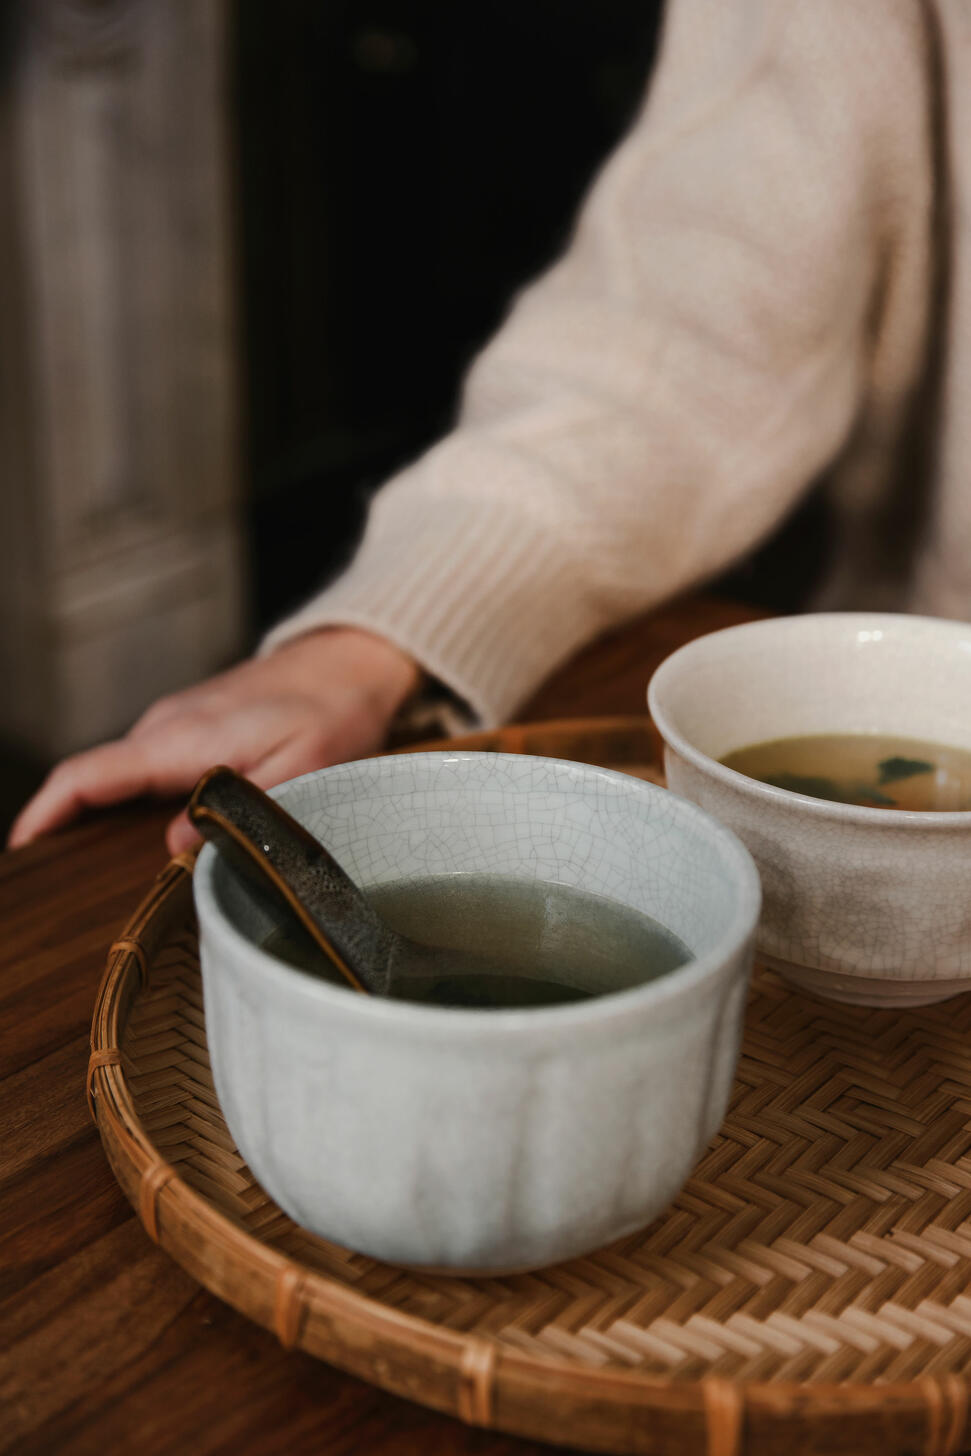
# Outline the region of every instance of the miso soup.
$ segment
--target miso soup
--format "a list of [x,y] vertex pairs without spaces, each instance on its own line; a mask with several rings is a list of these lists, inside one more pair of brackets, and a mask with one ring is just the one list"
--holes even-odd
[[918,811],[971,811],[971,751],[928,741],[889,735],[860,733],[809,735],[762,742],[733,751],[721,760],[724,765],[764,783],[817,798],[869,807]]
[[[452,874],[389,883],[368,889],[368,899],[394,929],[426,944],[476,954],[484,969],[450,977],[447,972],[430,984],[403,985],[393,993],[400,998],[441,1005],[485,1009],[540,1007],[573,1002],[646,983],[691,960],[693,955],[677,937],[651,917],[606,898],[560,884],[528,881],[499,875]],[[337,980],[312,940],[296,927],[271,933],[263,948],[298,967]]]

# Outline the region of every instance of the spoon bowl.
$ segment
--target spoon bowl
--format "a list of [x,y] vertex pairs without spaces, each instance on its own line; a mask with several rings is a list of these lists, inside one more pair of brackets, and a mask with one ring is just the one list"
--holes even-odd
[[430,946],[403,935],[387,924],[331,853],[309,831],[251,781],[227,766],[216,766],[203,775],[194,789],[187,811],[191,822],[239,871],[255,896],[272,900],[285,921],[306,933],[325,961],[334,966],[353,989],[375,995],[423,999],[440,986],[454,988],[461,978],[490,976],[490,961],[473,953]]

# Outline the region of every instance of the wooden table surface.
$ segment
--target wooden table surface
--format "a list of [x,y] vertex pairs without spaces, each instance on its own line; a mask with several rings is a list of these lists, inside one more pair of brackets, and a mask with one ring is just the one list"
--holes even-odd
[[[0,856],[0,1373],[0,1451],[24,1456],[95,1452],[214,1456],[218,1453],[363,1453],[372,1456],[537,1456],[549,1446],[464,1427],[459,1422],[386,1394],[304,1355],[284,1352],[271,1335],[207,1293],[151,1242],[113,1179],[87,1110],[84,1092],[90,1018],[107,948],[165,861],[162,832],[172,806],[131,805],[25,849]],[[545,686],[520,716],[527,720],[644,712],[644,683],[663,656],[696,635],[758,615],[734,604],[694,596],[627,627],[584,652]]]

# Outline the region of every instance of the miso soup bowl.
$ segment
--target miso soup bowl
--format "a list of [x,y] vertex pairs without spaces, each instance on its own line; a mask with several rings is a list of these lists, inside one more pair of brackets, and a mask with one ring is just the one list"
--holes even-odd
[[458,752],[392,756],[328,768],[282,785],[274,795],[331,849],[362,886],[440,874],[485,873],[580,887],[648,913],[684,940],[695,959],[655,981],[572,1005],[523,1010],[450,1009],[369,997],[281,963],[259,947],[274,924],[209,845],[201,851],[195,874],[207,1035],[218,1097],[231,1133],[258,1181],[294,1220],[317,1234],[374,1257],[403,1264],[480,1271],[528,1269],[580,1254],[645,1225],[675,1196],[723,1118],[735,1071],[760,893],[752,858],[734,836],[696,807],[650,784],[598,768],[548,759]]
[[971,749],[971,628],[967,624],[907,615],[842,613],[809,615],[758,622],[710,634],[673,653],[649,683],[649,708],[664,742],[668,787],[704,808],[736,832],[755,857],[763,885],[763,910],[757,943],[759,957],[800,987],[833,999],[878,1006],[931,1004],[971,988],[971,813],[901,811],[828,802],[758,782],[718,762],[733,751],[763,741],[810,734],[883,733]]

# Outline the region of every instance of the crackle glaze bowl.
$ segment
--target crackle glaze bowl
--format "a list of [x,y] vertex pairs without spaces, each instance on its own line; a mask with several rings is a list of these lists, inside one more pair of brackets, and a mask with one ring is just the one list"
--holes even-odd
[[761,875],[764,907],[757,940],[758,956],[800,987],[832,999],[879,1006],[932,1004],[971,988],[971,813],[906,811],[830,802],[758,782],[718,762],[741,747],[780,738],[813,734],[882,733],[971,749],[971,625],[931,618],[889,614],[831,613],[767,620],[708,634],[673,653],[652,676],[648,697],[650,712],[665,743],[666,780],[673,791],[700,805],[735,831],[753,854]]
[[685,942],[695,959],[652,982],[575,1004],[524,1010],[467,1010],[375,999],[286,965],[259,947],[274,923],[209,844],[202,849],[194,876],[208,1040],[218,1097],[229,1128],[258,1181],[296,1222],[347,1247],[394,1263],[482,1271],[528,1269],[586,1252],[647,1224],[677,1193],[724,1116],[737,1059],[760,893],[752,858],[732,834],[687,801],[623,774],[569,762],[511,755],[444,752],[393,756],[331,767],[281,785],[273,795],[329,847],[361,886],[455,872],[499,874],[576,886],[650,914]]

